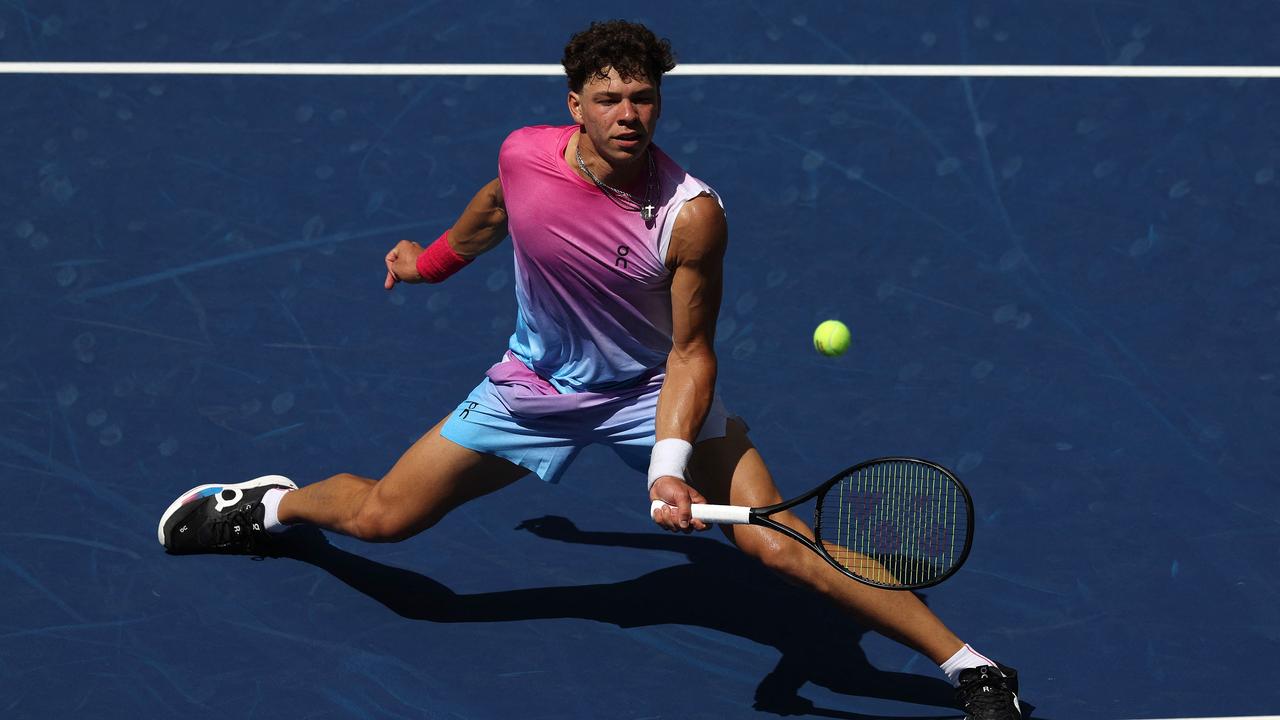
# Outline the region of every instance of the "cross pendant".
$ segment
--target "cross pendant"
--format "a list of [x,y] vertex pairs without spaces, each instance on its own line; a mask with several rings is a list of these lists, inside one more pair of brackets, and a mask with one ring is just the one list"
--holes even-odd
[[641,216],[646,221],[652,221],[655,216],[656,207],[651,204],[644,205],[641,210]]

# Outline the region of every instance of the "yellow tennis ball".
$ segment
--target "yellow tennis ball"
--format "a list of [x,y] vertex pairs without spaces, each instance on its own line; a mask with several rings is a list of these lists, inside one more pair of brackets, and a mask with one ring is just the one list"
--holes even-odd
[[849,329],[845,324],[837,320],[826,320],[817,326],[813,337],[814,347],[820,353],[827,356],[839,356],[848,350],[850,344],[851,336]]

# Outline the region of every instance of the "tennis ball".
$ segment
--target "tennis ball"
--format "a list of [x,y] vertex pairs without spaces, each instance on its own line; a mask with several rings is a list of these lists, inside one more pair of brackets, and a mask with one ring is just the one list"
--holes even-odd
[[849,329],[845,324],[837,320],[826,320],[817,326],[813,337],[814,347],[820,353],[827,356],[837,356],[846,352],[850,344],[851,336]]

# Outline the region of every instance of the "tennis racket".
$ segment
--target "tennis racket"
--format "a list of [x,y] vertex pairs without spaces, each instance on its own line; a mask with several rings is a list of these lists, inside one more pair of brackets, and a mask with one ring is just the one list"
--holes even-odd
[[[917,458],[891,457],[871,460],[852,466],[804,494],[778,504],[756,508],[726,505],[693,504],[693,517],[708,523],[758,525],[780,532],[808,547],[850,578],[872,586],[898,590],[920,589],[938,584],[956,572],[965,561],[972,545],[973,509],[969,491],[951,471],[935,463]],[[812,539],[769,517],[816,498]],[[665,503],[656,499],[651,506],[651,515]]]

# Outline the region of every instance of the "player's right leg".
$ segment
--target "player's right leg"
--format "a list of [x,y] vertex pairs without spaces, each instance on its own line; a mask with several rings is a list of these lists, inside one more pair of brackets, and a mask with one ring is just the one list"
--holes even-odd
[[442,436],[440,431],[447,417],[411,446],[385,476],[379,481],[344,473],[285,494],[281,500],[278,512],[280,521],[285,524],[306,523],[371,542],[392,542],[405,539],[431,527],[456,507],[476,498],[503,488],[527,474],[528,470],[499,457],[466,448]]
[[263,497],[272,490],[284,490],[276,511],[281,523],[313,525],[370,541],[393,541],[407,538],[435,524],[451,510],[472,499],[497,490],[528,474],[528,470],[499,457],[466,448],[440,435],[444,420],[419,439],[380,481],[344,473],[296,490],[293,482],[281,476],[268,476],[236,484],[199,486],[183,494],[166,510],[159,527],[159,541],[172,553],[220,552],[251,553],[259,551],[272,540],[265,527]]

